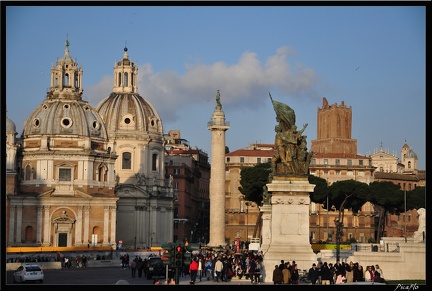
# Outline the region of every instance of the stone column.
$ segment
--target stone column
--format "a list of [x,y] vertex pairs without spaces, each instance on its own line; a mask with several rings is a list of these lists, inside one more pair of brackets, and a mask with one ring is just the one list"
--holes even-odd
[[272,282],[272,275],[275,265],[279,265],[281,260],[290,261],[295,261],[299,270],[309,269],[313,262],[317,263],[317,256],[313,251],[309,239],[309,206],[310,202],[309,193],[313,191],[315,185],[309,184],[307,177],[281,177],[275,176],[271,183],[267,184],[268,192],[271,193],[271,213],[267,207],[262,207],[263,216],[266,220],[263,219],[263,243],[261,249],[264,255],[264,282]]
[[216,98],[217,104],[211,120],[208,124],[208,129],[211,130],[212,137],[211,144],[211,166],[210,189],[210,235],[208,246],[217,247],[221,246],[225,247],[226,243],[225,236],[225,131],[229,129],[229,123],[225,123],[225,115],[222,110],[222,106],[220,102],[220,95],[218,89]]

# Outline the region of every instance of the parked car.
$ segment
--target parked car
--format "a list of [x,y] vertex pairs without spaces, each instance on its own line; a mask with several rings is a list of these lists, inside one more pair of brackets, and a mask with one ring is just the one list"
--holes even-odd
[[166,273],[166,269],[161,258],[162,257],[149,257],[148,261],[147,262],[146,270],[147,279],[151,279],[154,276],[158,276],[165,277]]
[[44,273],[40,266],[36,264],[26,264],[19,266],[13,275],[14,277],[14,281],[15,283],[19,282],[24,283],[22,282],[33,281],[38,281],[42,283],[44,279]]

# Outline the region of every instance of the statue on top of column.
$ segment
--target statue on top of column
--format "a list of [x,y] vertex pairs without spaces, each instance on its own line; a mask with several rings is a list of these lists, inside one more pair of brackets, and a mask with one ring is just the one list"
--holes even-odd
[[217,90],[216,99],[216,104],[217,102],[216,109],[220,110],[222,109],[222,105],[220,101],[220,90]]
[[275,146],[276,152],[271,161],[272,171],[272,176],[303,176],[309,174],[309,166],[312,153],[307,152],[307,144],[306,140],[307,136],[302,135],[308,124],[304,124],[302,129],[299,132],[295,123],[296,121],[296,116],[294,110],[287,105],[283,103],[273,100],[271,94],[269,93],[276,115],[276,120],[278,123],[275,127]]

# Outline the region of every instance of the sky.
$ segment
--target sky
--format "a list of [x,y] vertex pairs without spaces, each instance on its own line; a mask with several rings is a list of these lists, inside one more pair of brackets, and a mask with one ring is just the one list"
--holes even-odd
[[325,97],[330,105],[343,103],[352,109],[352,138],[357,140],[357,152],[361,155],[372,154],[382,146],[384,151],[399,156],[403,145],[407,143],[418,156],[418,168],[425,171],[426,157],[426,9],[426,5],[393,6],[386,3],[382,6],[366,6],[359,2],[354,6],[315,6],[290,5],[266,6],[224,6],[222,2],[214,6],[157,6],[126,6],[120,2],[115,6],[56,6],[55,2],[49,6],[23,6],[16,2],[10,2],[19,6],[2,6],[6,14],[5,26],[6,70],[6,115],[15,122],[20,137],[26,120],[37,106],[44,101],[50,82],[50,67],[64,54],[66,38],[69,42],[70,54],[83,69],[83,98],[94,108],[113,91],[113,69],[116,61],[120,61],[127,46],[130,60],[138,66],[138,93],[155,107],[161,118],[165,134],[170,130],[180,130],[182,138],[187,140],[191,146],[207,152],[211,160],[211,133],[207,127],[216,106],[215,96],[219,89],[223,112],[231,127],[225,132],[226,145],[232,151],[246,147],[253,143],[274,143],[276,118],[269,96],[294,108],[298,129],[308,124],[305,132],[310,150],[311,141],[317,139],[317,113]]

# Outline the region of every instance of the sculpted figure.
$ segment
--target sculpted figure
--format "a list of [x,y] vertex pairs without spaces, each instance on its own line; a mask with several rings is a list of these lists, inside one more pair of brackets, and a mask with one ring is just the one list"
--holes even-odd
[[295,123],[296,119],[294,110],[287,105],[272,99],[272,97],[269,93],[276,115],[276,120],[278,123],[275,127],[275,143],[276,155],[271,159],[272,172],[276,175],[307,175],[308,173],[311,154],[307,152],[306,141],[306,137],[303,133],[308,124],[304,124],[302,129],[299,132]]

